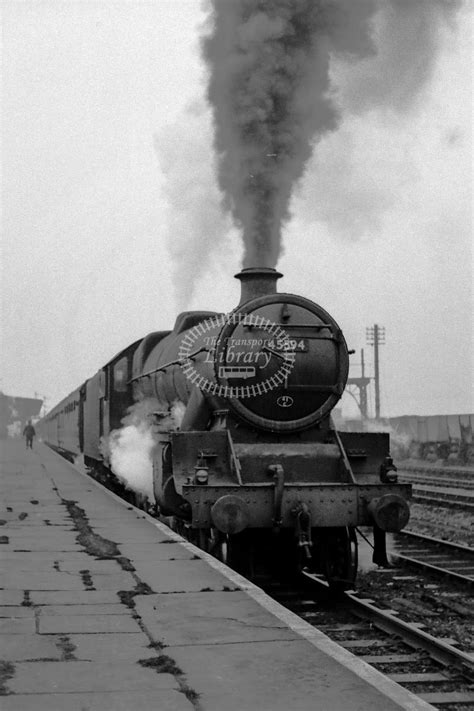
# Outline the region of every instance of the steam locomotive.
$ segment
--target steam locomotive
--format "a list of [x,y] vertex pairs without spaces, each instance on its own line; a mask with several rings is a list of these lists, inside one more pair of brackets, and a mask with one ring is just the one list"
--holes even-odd
[[[301,296],[276,292],[276,282],[282,275],[274,269],[249,268],[236,275],[241,283],[241,301],[230,315],[208,312],[186,312],[179,315],[172,331],[155,332],[128,346],[58,405],[37,426],[46,443],[67,455],[82,454],[90,467],[111,465],[102,443],[112,431],[119,429],[129,407],[138,401],[158,403],[151,414],[155,436],[153,452],[153,492],[160,515],[170,518],[200,546],[228,561],[248,559],[256,544],[263,541],[276,557],[325,575],[331,586],[346,588],[354,585],[357,569],[356,526],[374,527],[374,563],[386,563],[385,533],[402,530],[409,518],[410,485],[398,483],[386,433],[337,432],[330,414],[343,393],[348,376],[349,354],[341,329],[324,308]],[[178,401],[186,407],[179,429],[172,425],[169,413]]]

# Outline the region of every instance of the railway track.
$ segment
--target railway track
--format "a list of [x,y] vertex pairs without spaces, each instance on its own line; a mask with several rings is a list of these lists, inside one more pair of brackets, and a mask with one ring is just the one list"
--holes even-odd
[[419,485],[413,482],[412,499],[413,502],[465,510],[474,513],[474,494],[465,489],[458,489],[454,492],[452,488],[443,488],[436,486]]
[[413,486],[412,501],[416,503],[453,508],[470,512],[474,512],[474,470],[459,468],[441,468],[418,465],[402,465],[399,469],[399,480],[404,483],[411,483]]
[[410,566],[415,566],[424,570],[444,576],[468,586],[474,587],[474,549],[467,546],[460,545],[422,534],[409,531],[404,531],[394,536],[394,548],[389,552],[392,558]]
[[333,595],[329,601],[327,584],[320,576],[304,573],[305,589],[274,582],[264,587],[266,592],[349,651],[435,707],[447,711],[453,709],[474,709],[474,656],[455,647],[450,640],[436,638],[424,630],[421,624],[400,619],[396,610],[386,609],[353,591],[342,593],[335,604]]
[[431,475],[435,477],[442,477],[466,479],[472,481],[474,478],[474,468],[471,466],[437,466],[433,464],[423,463],[414,463],[400,462],[398,466],[399,473],[409,472],[410,474],[417,473],[427,475]]
[[420,484],[435,487],[442,487],[454,489],[459,489],[474,490],[474,477],[467,478],[458,476],[437,476],[434,474],[421,473],[415,472],[401,472],[399,475],[399,481],[416,485]]

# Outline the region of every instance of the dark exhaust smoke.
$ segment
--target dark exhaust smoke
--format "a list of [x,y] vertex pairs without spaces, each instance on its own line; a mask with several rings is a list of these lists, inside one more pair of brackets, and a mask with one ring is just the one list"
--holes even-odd
[[[275,266],[281,251],[282,228],[290,216],[290,199],[315,146],[324,135],[337,129],[344,114],[389,108],[397,112],[406,112],[413,106],[433,71],[444,26],[452,23],[461,5],[460,0],[209,0],[212,9],[208,34],[203,41],[203,53],[209,68],[208,98],[213,109],[219,185],[224,195],[224,206],[242,231],[244,244],[244,266]],[[336,86],[333,68],[341,62],[352,69],[347,72],[348,83]],[[331,187],[344,203],[345,183],[343,176]],[[315,201],[325,199],[324,189],[318,190],[317,177],[314,186]]]
[[243,266],[275,266],[281,250],[281,229],[289,214],[290,197],[295,184],[302,175],[315,143],[326,132],[336,128],[338,120],[337,110],[329,94],[329,65],[331,49],[362,56],[372,52],[369,22],[375,7],[374,0],[341,0],[335,2],[321,0],[213,0],[212,32],[203,42],[204,54],[210,69],[208,96],[214,111],[216,148],[219,159],[219,182],[225,196],[225,206],[230,210],[237,225],[242,228],[245,249]]

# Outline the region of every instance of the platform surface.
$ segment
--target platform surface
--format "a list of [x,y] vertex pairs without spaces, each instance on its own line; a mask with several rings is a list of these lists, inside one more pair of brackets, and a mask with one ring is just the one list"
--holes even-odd
[[41,443],[26,451],[23,440],[0,440],[0,508],[0,711],[348,711],[409,709],[415,711],[432,708],[357,659],[266,596],[261,590],[191,545],[159,523],[119,500]]

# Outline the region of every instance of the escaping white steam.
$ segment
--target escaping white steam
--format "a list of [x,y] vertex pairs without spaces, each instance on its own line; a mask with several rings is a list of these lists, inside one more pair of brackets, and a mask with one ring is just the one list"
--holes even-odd
[[172,429],[179,429],[181,425],[186,409],[186,405],[179,400],[175,400],[171,407]]
[[123,419],[121,429],[113,431],[105,443],[103,449],[107,451],[112,471],[125,486],[135,492],[146,496],[150,502],[154,504],[153,485],[153,451],[157,443],[156,434],[179,429],[185,409],[185,405],[177,399],[170,407],[152,398],[148,398],[133,405]]
[[[388,433],[390,436],[390,449],[392,457],[396,460],[406,459],[409,455],[410,447],[412,443],[413,439],[408,433],[399,431],[388,422],[384,420],[361,420],[359,421],[351,421],[350,428],[351,431],[380,433]],[[342,424],[341,429],[345,429],[346,425]]]
[[115,475],[129,488],[138,493],[144,494],[153,503],[152,452],[155,443],[151,429],[146,421],[137,425],[128,425],[117,431],[112,432],[109,439],[110,457],[111,468]]
[[372,432],[384,432],[390,434],[390,445],[391,455],[396,459],[403,459],[407,458],[412,439],[409,434],[405,433],[399,432],[391,425],[381,420],[368,420],[364,422],[365,431]]

